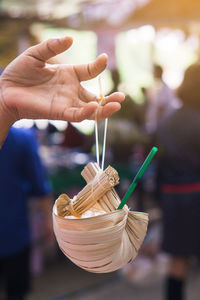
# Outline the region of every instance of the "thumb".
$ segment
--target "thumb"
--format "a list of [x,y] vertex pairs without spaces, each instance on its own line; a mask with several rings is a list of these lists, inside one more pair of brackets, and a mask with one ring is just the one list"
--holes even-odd
[[39,60],[44,62],[53,57],[63,52],[68,49],[72,45],[73,41],[72,37],[65,37],[61,38],[55,38],[49,39],[35,46],[29,48],[25,53]]

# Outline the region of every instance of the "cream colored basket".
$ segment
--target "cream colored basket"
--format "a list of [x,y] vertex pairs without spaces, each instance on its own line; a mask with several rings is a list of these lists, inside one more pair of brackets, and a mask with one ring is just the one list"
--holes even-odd
[[[114,174],[115,180],[113,180],[113,171],[112,167],[111,178],[109,171],[108,181],[112,182],[110,188],[105,183],[103,189],[101,184],[105,178],[103,173],[96,164],[89,163],[84,169],[82,173],[88,184],[77,196],[75,200],[69,203],[67,196],[63,196],[59,197],[54,206],[53,211],[53,221],[54,231],[60,248],[67,257],[78,266],[88,271],[96,273],[102,273],[111,272],[121,268],[135,258],[144,239],[146,233],[148,222],[148,215],[144,213],[129,211],[126,205],[123,210],[116,210],[120,203],[120,199],[113,187],[116,183],[116,173]],[[60,215],[60,211],[65,212],[65,216],[75,212],[79,217],[83,212],[94,207],[100,210],[103,210],[107,213],[95,217],[71,219]],[[95,197],[88,202],[88,198],[83,197],[91,194],[91,190],[94,197],[94,188],[95,186]]]

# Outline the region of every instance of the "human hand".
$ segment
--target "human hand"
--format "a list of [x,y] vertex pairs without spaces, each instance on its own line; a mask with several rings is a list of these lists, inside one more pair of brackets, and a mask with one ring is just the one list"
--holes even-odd
[[93,62],[88,64],[78,65],[46,65],[45,62],[54,56],[66,50],[71,46],[73,41],[71,37],[65,37],[58,39],[50,39],[28,49],[13,61],[5,70],[0,78],[0,111],[3,111],[13,123],[17,120],[23,118],[39,119],[43,118],[48,119],[64,120],[72,122],[78,122],[87,119],[94,119],[96,109],[97,111],[97,119],[103,119],[110,116],[115,112],[120,109],[120,104],[124,99],[124,95],[120,93],[115,93],[105,99],[104,106],[99,106],[97,97],[81,86],[80,82],[94,78],[105,69],[107,62],[107,57],[104,53]]
[[46,245],[48,245],[48,248],[53,248],[55,246],[56,242],[56,241],[53,229],[52,214],[51,212],[49,215],[44,218],[44,220],[43,225],[41,229],[42,235],[45,240]]

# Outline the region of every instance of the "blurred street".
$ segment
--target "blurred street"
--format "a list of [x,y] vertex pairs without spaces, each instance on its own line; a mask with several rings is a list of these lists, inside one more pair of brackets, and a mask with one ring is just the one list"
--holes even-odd
[[[159,277],[152,273],[152,275],[142,281],[136,283],[138,284],[129,282],[122,276],[120,271],[108,274],[94,274],[86,272],[77,267],[69,261],[63,258],[56,264],[54,264],[46,268],[43,274],[35,278],[33,290],[28,300],[69,300],[67,299],[76,300],[110,300],[114,299],[119,300],[123,299],[124,300],[162,300],[163,282],[163,276]],[[199,300],[200,273],[200,269],[192,269],[188,282],[186,292],[188,300]]]

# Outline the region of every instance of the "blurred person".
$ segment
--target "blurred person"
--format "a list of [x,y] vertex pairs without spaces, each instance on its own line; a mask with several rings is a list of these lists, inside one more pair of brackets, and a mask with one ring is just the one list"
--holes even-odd
[[61,145],[64,147],[69,148],[83,148],[84,144],[84,134],[81,132],[69,122],[66,129],[63,134],[64,134],[64,138]]
[[179,100],[174,94],[173,92],[163,80],[163,71],[162,67],[158,65],[154,65],[153,70],[153,74],[154,80],[153,85],[149,88],[145,90],[145,95],[147,103],[146,110],[146,129],[148,133],[153,134],[158,127],[160,123],[161,122],[171,114],[175,109],[179,108],[181,104]]
[[77,122],[87,119],[104,119],[120,109],[120,104],[124,99],[124,94],[116,93],[106,97],[103,105],[99,106],[99,98],[82,87],[81,82],[94,78],[106,68],[107,60],[107,55],[102,54],[92,63],[77,65],[47,65],[46,61],[69,48],[74,40],[70,37],[56,39],[50,39],[28,49],[7,66],[0,78],[0,147],[3,146],[0,152],[0,180],[0,189],[1,209],[0,218],[3,225],[0,229],[1,244],[0,251],[0,272],[4,272],[6,282],[7,300],[23,300],[29,288],[29,278],[30,234],[28,225],[27,204],[27,197],[32,196],[41,197],[47,194],[42,168],[34,143],[25,132],[21,134],[18,130],[13,128],[9,131],[14,122],[22,118],[41,119],[39,118],[62,120]]
[[73,41],[71,37],[63,37],[50,39],[28,49],[8,65],[0,77],[0,144],[1,146],[10,128],[15,121],[24,118],[62,120],[73,122],[79,122],[85,119],[95,119],[96,114],[98,119],[104,119],[120,109],[120,104],[124,99],[123,93],[116,93],[106,97],[103,105],[101,107],[98,103],[100,99],[95,95],[86,90],[80,83],[83,81],[94,78],[102,72],[106,68],[107,62],[107,54],[100,55],[94,62],[86,64],[74,65],[47,65],[46,61],[70,48]]
[[148,107],[148,103],[147,94],[148,88],[147,88],[143,86],[140,89],[141,94],[143,98],[142,108],[141,113],[141,124],[143,128],[143,130],[147,131],[146,130],[146,114]]
[[[125,95],[125,101],[122,105],[120,110],[113,115],[109,120],[109,129],[107,133],[108,144],[111,148],[113,156],[113,160],[117,162],[124,163],[129,163],[132,158],[133,153],[138,144],[143,146],[146,142],[146,138],[143,134],[141,127],[141,107],[137,104],[134,101],[129,95]],[[111,93],[117,90],[120,84],[120,75],[117,69],[111,71],[113,83],[113,88],[111,91]],[[101,130],[103,131],[103,127]]]
[[111,76],[113,83],[113,87],[111,91],[111,93],[115,92],[117,91],[120,84],[120,75],[118,70],[117,69],[113,69],[112,71],[111,69]]
[[41,208],[45,218],[45,222],[40,230],[45,235],[53,237],[53,233],[51,219],[52,204],[50,200],[50,187],[46,180],[43,167],[38,154],[38,149],[36,141],[30,131],[15,128],[11,128],[6,140],[0,152],[0,206],[1,204],[0,217],[1,222],[0,231],[0,274],[5,284],[6,300],[24,300],[30,288],[30,262],[31,238],[29,223],[29,216],[28,201],[30,197],[34,197],[41,201]]
[[162,248],[171,256],[168,273],[168,277],[166,280],[166,300],[184,300],[184,288],[191,256],[200,257],[200,239],[199,235],[200,219],[200,144],[200,64],[196,64],[191,66],[186,70],[183,82],[178,91],[178,95],[183,102],[183,106],[171,114],[162,124],[159,128],[157,134],[160,145],[160,161],[159,166],[160,194],[163,212],[163,237]]
[[[139,127],[141,124],[141,106],[136,103],[135,102],[130,96],[131,95],[126,94],[125,96],[126,102],[125,100],[125,105],[122,106],[121,109],[112,116],[112,119],[125,119],[130,121],[132,122],[134,121]],[[117,69],[113,69],[111,72],[112,82],[113,80],[113,87],[111,91],[110,90],[110,94],[115,93],[119,88],[121,84],[121,81],[119,72]]]

